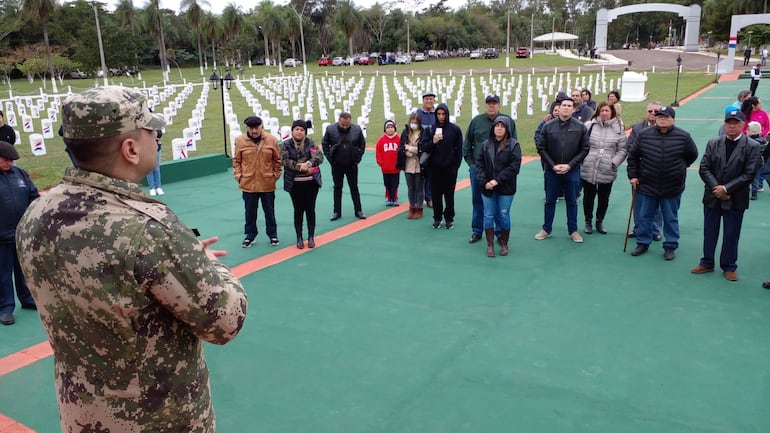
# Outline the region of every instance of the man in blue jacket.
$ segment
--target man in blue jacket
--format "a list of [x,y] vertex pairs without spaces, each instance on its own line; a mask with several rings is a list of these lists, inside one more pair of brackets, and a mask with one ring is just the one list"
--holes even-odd
[[15,160],[19,160],[19,155],[13,145],[4,141],[0,141],[0,324],[11,325],[15,323],[13,315],[15,307],[14,287],[23,309],[36,310],[36,304],[29,290],[20,266],[15,243],[16,229],[20,219],[31,202],[39,197],[39,193],[26,171],[13,165]]

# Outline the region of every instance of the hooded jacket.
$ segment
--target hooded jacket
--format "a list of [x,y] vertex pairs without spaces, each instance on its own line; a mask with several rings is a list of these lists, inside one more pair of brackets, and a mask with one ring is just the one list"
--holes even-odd
[[[488,139],[483,143],[482,148],[475,161],[476,169],[476,177],[481,188],[481,193],[489,197],[494,193],[501,195],[515,195],[517,188],[517,177],[521,168],[522,153],[520,145],[516,139],[511,136],[511,128],[510,119],[506,116],[498,116],[493,122]],[[503,147],[500,151],[500,141],[496,140],[494,133],[495,127],[499,122],[507,128]],[[486,189],[485,184],[492,180],[496,180],[498,184],[491,190]]]
[[613,117],[605,122],[598,117],[588,123],[590,147],[589,152],[581,166],[581,178],[592,185],[613,183],[617,176],[617,168],[625,159],[627,155],[627,138],[618,117]]
[[[443,124],[439,123],[438,117],[436,117],[436,123],[430,132],[425,144],[425,151],[431,153],[430,164],[430,168],[448,168],[457,170],[462,162],[462,154],[463,138],[461,129],[457,126],[449,121],[450,111],[446,103],[440,103],[437,107],[435,111],[443,110],[446,114],[445,120]],[[443,138],[436,143],[432,142],[437,128],[442,128]]]

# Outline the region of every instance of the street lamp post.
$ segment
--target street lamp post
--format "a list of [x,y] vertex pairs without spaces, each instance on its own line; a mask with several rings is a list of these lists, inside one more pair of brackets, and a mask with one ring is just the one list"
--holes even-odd
[[230,157],[229,153],[228,155],[227,140],[226,118],[225,113],[225,105],[224,92],[225,88],[229,91],[232,86],[233,77],[231,75],[229,70],[226,70],[227,74],[223,77],[217,75],[215,70],[210,77],[210,81],[215,90],[219,87],[221,91],[222,119],[225,157]]
[[751,30],[750,30],[746,33],[748,33],[749,37],[748,45],[750,49],[752,48],[751,39],[752,39],[752,35],[753,31]]
[[98,44],[101,63],[104,85],[104,86],[108,86],[108,74],[106,65],[101,33],[97,7],[95,2],[92,2],[91,5],[94,11],[95,17]]
[[673,107],[677,107],[679,106],[678,97],[678,91],[679,79],[681,68],[682,61],[681,56],[679,54],[676,60],[677,64],[677,78],[675,92],[675,100],[670,105]]
[[410,41],[410,23],[408,19],[405,19],[405,21],[407,25],[407,55],[411,60]]
[[303,5],[302,12],[297,12],[297,10],[292,8],[298,18],[301,37],[302,59],[303,65],[303,69],[304,75],[308,75],[307,68],[305,45],[302,17],[301,13],[304,14],[304,10],[306,3],[306,1]]
[[507,16],[507,39],[506,60],[506,68],[510,68],[510,14],[511,12],[509,8]]

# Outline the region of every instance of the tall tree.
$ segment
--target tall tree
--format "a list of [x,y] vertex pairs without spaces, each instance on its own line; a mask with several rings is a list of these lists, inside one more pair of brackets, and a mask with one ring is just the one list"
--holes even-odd
[[44,40],[44,44],[46,48],[46,69],[50,74],[52,85],[52,89],[54,93],[59,93],[54,76],[51,47],[49,42],[48,27],[48,20],[54,13],[56,9],[56,5],[55,0],[24,0],[21,11],[23,16],[36,22],[41,25]]
[[353,3],[352,0],[343,0],[338,3],[335,13],[335,21],[337,25],[344,34],[348,42],[349,56],[353,57],[353,38],[357,31],[361,28],[363,21],[362,16]]
[[20,28],[21,24],[20,14],[21,4],[20,0],[0,0],[0,40],[4,39],[8,35],[16,31]]
[[[114,14],[118,20],[121,27],[130,30],[134,40],[136,40],[137,18],[136,8],[135,10],[132,0],[118,0]],[[134,63],[135,69],[138,69],[139,64],[138,53],[135,48],[134,55]]]
[[240,7],[231,1],[224,9],[222,15],[222,27],[224,36],[228,46],[228,51],[230,51],[230,57],[225,59],[227,65],[232,66],[235,64],[242,64],[241,59],[241,48],[238,40],[241,28],[244,24],[243,14]]
[[168,80],[168,62],[166,56],[166,47],[163,22],[163,14],[160,8],[160,0],[149,0],[143,11],[142,9],[143,21],[142,26],[145,31],[157,38],[159,53],[159,58],[161,66],[163,72],[164,80]]
[[220,19],[212,13],[207,11],[202,15],[201,22],[201,34],[210,41],[212,49],[212,56],[213,68],[216,69],[217,65],[216,56],[217,42],[221,40],[223,31]]
[[199,63],[201,77],[204,76],[203,56],[203,50],[201,24],[203,13],[202,6],[210,6],[207,0],[182,0],[181,5],[181,10],[185,11],[186,18],[188,22],[193,28],[197,40]]

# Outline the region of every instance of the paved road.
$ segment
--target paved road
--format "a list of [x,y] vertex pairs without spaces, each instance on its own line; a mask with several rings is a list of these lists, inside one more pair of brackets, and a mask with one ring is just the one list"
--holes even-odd
[[[608,50],[608,53],[618,58],[631,62],[631,70],[649,70],[654,66],[658,69],[665,69],[675,70],[677,65],[676,60],[677,56],[681,55],[683,69],[687,71],[696,71],[700,70],[705,72],[708,65],[712,73],[717,62],[716,57],[699,53],[685,53],[676,51],[662,50],[644,50]],[[743,58],[736,59],[736,68],[742,68]]]

